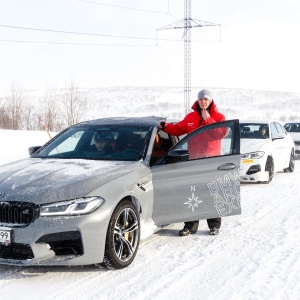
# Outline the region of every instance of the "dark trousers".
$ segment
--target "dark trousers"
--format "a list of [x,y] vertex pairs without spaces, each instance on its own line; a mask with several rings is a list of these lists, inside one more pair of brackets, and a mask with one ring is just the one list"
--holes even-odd
[[[217,227],[215,228],[220,229],[221,225],[221,218],[213,218],[211,219],[207,219],[207,223],[210,230],[211,229],[214,227]],[[199,224],[199,220],[197,221],[191,221],[185,222],[185,227],[189,228],[189,230],[196,232],[198,229]]]

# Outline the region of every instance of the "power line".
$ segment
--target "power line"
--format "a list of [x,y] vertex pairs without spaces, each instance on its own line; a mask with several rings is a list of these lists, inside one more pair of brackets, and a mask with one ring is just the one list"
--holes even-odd
[[168,1],[168,11],[166,12],[155,11],[143,9],[134,8],[130,7],[114,5],[110,4],[102,3],[86,0],[76,0],[79,2],[83,2],[96,5],[106,6],[118,8],[132,10],[146,12],[152,13],[165,14],[169,14],[169,0]]
[[129,44],[118,44],[100,43],[81,43],[63,42],[56,42],[40,41],[36,41],[20,40],[16,40],[0,39],[0,42],[22,43],[37,44],[46,44],[65,45],[69,45],[88,46],[130,46],[134,47],[135,46],[140,46],[149,47],[158,46],[154,44],[153,45]]
[[138,37],[123,36],[115,35],[102,34],[92,33],[81,32],[69,31],[58,30],[46,29],[39,28],[27,27],[16,26],[6,25],[0,24],[0,27],[15,29],[27,30],[38,31],[46,32],[61,33],[67,34],[82,35],[93,36],[112,37],[122,38],[133,39],[154,40],[156,40],[154,38]]
[[[65,34],[82,35],[93,36],[106,37],[113,38],[134,39],[140,40],[159,41],[181,42],[183,41],[180,39],[169,39],[153,38],[145,37],[129,36],[113,35],[105,34],[91,33],[81,32],[69,31],[57,30],[29,27],[13,26],[0,24],[0,27],[14,29],[24,30],[39,31],[46,32],[61,33]],[[87,45],[91,45],[92,44],[86,43],[71,43],[49,42],[29,41],[7,40],[2,40],[0,41],[15,42],[40,43],[59,44]],[[159,29],[170,29],[170,26],[169,28],[165,27]],[[192,41],[195,42],[204,42],[202,41]],[[179,28],[183,28],[181,27],[175,27],[175,29]],[[97,43],[94,45],[103,45]],[[204,25],[207,26],[214,26],[212,25]],[[209,42],[213,42],[215,41],[211,41]]]

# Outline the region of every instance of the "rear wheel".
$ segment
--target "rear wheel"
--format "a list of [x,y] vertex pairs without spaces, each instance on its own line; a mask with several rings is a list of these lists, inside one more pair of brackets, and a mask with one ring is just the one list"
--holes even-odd
[[289,167],[284,169],[284,172],[288,173],[290,172],[291,174],[294,170],[295,164],[294,151],[292,150],[290,157]]
[[124,201],[118,205],[113,213],[108,227],[106,241],[104,259],[101,265],[107,268],[112,269],[121,269],[126,267],[130,265],[134,259],[136,255],[138,249],[140,238],[140,221],[138,212],[135,206],[129,201]]

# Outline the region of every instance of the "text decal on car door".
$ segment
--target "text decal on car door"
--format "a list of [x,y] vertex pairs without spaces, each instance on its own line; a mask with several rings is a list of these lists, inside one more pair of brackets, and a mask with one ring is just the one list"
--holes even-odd
[[224,178],[219,178],[215,181],[208,183],[208,187],[210,194],[214,196],[214,205],[218,212],[220,216],[225,216],[229,214],[234,210],[239,210],[241,206],[240,201],[239,183],[240,177],[236,171],[234,174],[231,173],[224,175]]

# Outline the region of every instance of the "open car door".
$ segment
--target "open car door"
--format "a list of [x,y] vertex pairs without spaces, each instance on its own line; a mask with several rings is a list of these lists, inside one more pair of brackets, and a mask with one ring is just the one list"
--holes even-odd
[[240,178],[239,174],[240,158],[240,132],[238,120],[230,120],[222,122],[214,123],[200,128],[194,131],[185,137],[177,144],[169,150],[167,154],[152,166],[154,196],[153,209],[153,220],[157,225],[161,225],[179,222],[229,216],[239,214],[241,214],[240,195]]

